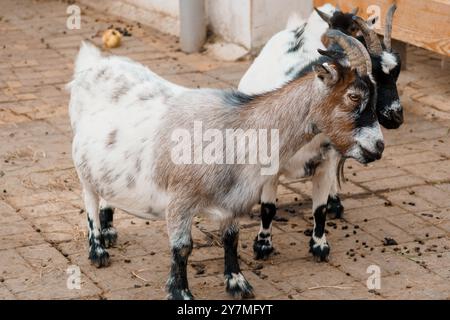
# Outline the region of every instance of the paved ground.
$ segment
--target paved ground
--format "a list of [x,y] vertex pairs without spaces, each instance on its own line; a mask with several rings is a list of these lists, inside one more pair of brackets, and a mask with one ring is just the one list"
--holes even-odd
[[[148,222],[120,213],[115,216],[120,239],[117,247],[109,250],[113,263],[108,269],[98,269],[88,264],[86,232],[79,187],[70,156],[71,135],[67,113],[68,94],[63,89],[71,76],[73,59],[82,38],[90,38],[99,44],[98,32],[111,24],[123,27],[128,23],[83,9],[82,29],[74,32],[65,28],[67,3],[54,1],[21,1],[3,0],[0,20],[0,184],[0,299],[62,298],[101,299],[139,299],[164,298],[164,283],[169,269],[169,253],[164,221]],[[308,251],[308,231],[311,227],[310,200],[311,186],[309,181],[284,181],[279,188],[280,219],[275,223],[274,240],[278,254],[263,262],[253,260],[251,247],[258,225],[257,217],[243,219],[240,247],[241,264],[247,277],[256,289],[256,298],[305,299],[386,299],[391,298],[450,299],[450,110],[449,65],[442,67],[439,58],[422,50],[410,50],[409,70],[402,74],[401,85],[406,112],[406,123],[400,130],[385,132],[387,147],[382,160],[365,167],[351,161],[346,164],[347,181],[342,192],[346,210],[345,219],[328,223],[328,236],[332,251],[330,263],[314,263]],[[250,62],[222,63],[202,55],[184,55],[179,51],[176,39],[135,25],[121,47],[113,51],[144,63],[168,79],[187,86],[229,87],[236,84]],[[216,223],[199,218],[194,227],[195,248],[189,266],[190,287],[197,298],[226,299],[222,278],[222,250],[217,240]],[[371,291],[366,287],[367,268],[373,264],[381,269],[381,290]],[[67,268],[70,264],[81,268],[81,290],[67,290]],[[384,246],[382,240],[387,237],[394,238],[399,245]]]

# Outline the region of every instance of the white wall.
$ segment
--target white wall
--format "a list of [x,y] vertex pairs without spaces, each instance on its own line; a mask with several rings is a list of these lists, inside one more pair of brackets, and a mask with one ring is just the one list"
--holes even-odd
[[[206,18],[210,28],[217,35],[226,41],[235,43],[249,50],[254,50],[259,48],[275,33],[284,28],[290,14],[295,11],[306,18],[312,10],[312,0],[205,0],[207,16]],[[88,0],[78,0],[81,2],[103,11],[128,18],[156,28],[164,32],[179,36],[179,0],[104,0],[100,1]]]
[[284,28],[289,17],[293,12],[297,12],[302,17],[308,17],[313,8],[313,0],[207,0],[207,8],[208,22],[212,30],[226,40],[240,45],[249,50],[261,48],[271,36]]
[[251,22],[252,44],[252,48],[255,49],[262,47],[273,34],[283,29],[286,25],[286,23],[290,15],[294,12],[298,13],[300,16],[305,18],[309,16],[313,9],[313,5],[312,0],[251,0]]
[[247,49],[251,48],[252,35],[251,34],[251,4],[252,0],[207,0],[206,4],[207,6],[207,21],[212,31],[226,40],[240,45]]
[[122,0],[136,6],[151,10],[159,11],[159,12],[167,14],[173,17],[178,17],[179,15],[179,9],[178,0]]

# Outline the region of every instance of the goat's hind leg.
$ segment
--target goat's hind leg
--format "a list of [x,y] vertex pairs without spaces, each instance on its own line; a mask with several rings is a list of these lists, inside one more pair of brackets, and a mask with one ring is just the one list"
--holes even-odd
[[118,235],[116,230],[113,226],[113,220],[114,208],[108,205],[104,199],[100,199],[100,211],[99,216],[100,214],[101,235],[104,242],[105,248],[113,247],[117,243],[117,239]]
[[253,298],[254,296],[252,287],[243,275],[240,269],[237,248],[238,248],[239,232],[239,222],[235,219],[227,219],[222,222],[221,227],[222,239],[224,250],[224,257],[225,267],[224,272],[226,291],[235,298],[242,299]]
[[92,187],[89,183],[82,183],[83,187],[83,196],[86,210],[87,214],[88,230],[89,250],[89,258],[92,264],[93,264],[97,267],[104,267],[109,265],[109,255],[105,248],[103,239],[101,235],[101,226],[99,212],[99,196],[95,192]]

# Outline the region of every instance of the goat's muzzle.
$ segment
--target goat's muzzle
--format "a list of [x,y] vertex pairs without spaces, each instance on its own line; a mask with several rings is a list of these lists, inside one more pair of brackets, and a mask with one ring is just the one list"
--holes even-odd
[[381,159],[382,154],[384,150],[384,143],[381,139],[376,142],[376,147],[374,152],[368,150],[362,147],[359,148],[361,148],[362,156],[363,157],[362,162],[365,164]]
[[387,113],[387,115],[378,115],[378,119],[380,124],[385,128],[388,129],[396,129],[400,127],[403,123],[404,121],[403,110],[401,109],[399,110],[392,110]]

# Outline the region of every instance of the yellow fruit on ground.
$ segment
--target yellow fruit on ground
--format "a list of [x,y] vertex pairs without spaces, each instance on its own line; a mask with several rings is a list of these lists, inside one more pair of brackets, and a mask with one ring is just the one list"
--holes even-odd
[[103,33],[102,40],[105,47],[110,48],[114,48],[119,46],[120,45],[122,36],[121,33],[116,30],[112,29],[108,29]]

